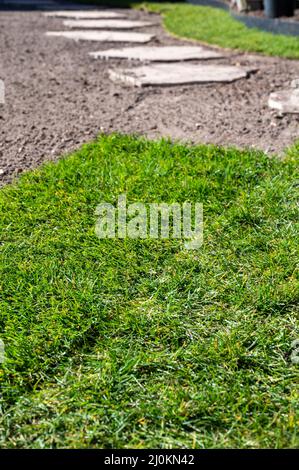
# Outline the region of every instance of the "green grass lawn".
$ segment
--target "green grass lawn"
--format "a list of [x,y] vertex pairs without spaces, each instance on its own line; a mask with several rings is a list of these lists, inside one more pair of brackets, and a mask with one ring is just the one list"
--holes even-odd
[[[298,447],[299,404],[298,383],[299,367],[290,361],[291,343],[299,337],[298,318],[298,175],[298,148],[289,153],[286,159],[268,158],[264,153],[203,146],[186,146],[163,141],[154,142],[132,137],[114,135],[101,138],[55,164],[50,163],[21,177],[18,182],[0,190],[0,292],[1,338],[6,344],[6,361],[0,366],[1,388],[0,447],[106,447],[168,448],[179,447]],[[102,201],[115,203],[120,193],[126,193],[129,202],[203,202],[205,219],[204,244],[199,250],[186,250],[181,240],[98,239],[95,234],[95,208]]]
[[237,49],[242,51],[257,52],[272,56],[278,56],[296,59],[299,59],[299,38],[290,36],[276,35],[247,27],[242,23],[232,18],[229,12],[219,9],[204,7],[181,3],[177,4],[147,3],[143,4],[147,10],[163,14],[164,20],[164,24],[167,30],[177,36],[185,38],[198,40],[202,42],[219,46],[226,48]]
[[224,10],[207,7],[198,6],[185,3],[146,2],[144,3],[127,0],[80,0],[86,3],[91,3],[111,6],[143,8],[149,11],[163,14],[165,28],[171,33],[179,37],[196,40],[201,42],[226,48],[237,49],[242,51],[255,52],[273,56],[278,56],[295,59],[299,59],[299,37],[276,35],[255,29],[249,28],[242,23],[234,19],[228,12]]

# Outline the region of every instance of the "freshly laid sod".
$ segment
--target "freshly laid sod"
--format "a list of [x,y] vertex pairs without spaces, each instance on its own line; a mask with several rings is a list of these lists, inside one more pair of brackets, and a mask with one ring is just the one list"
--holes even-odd
[[[21,447],[136,447],[143,448],[166,447],[298,447],[299,403],[298,385],[299,367],[290,360],[292,342],[299,338],[298,317],[298,196],[298,149],[294,148],[284,160],[269,158],[264,153],[203,146],[185,146],[164,141],[154,142],[127,136],[103,136],[55,164],[51,163],[25,175],[0,191],[0,285],[1,339],[5,342],[6,361],[0,365],[1,387],[0,444],[2,448]],[[95,233],[95,208],[101,201],[116,203],[118,194],[127,193],[128,202],[202,202],[204,207],[204,245],[198,250],[186,250],[182,240],[98,239]]]

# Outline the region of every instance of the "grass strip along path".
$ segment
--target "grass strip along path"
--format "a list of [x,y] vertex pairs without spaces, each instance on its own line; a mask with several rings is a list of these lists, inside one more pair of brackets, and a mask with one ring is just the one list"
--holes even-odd
[[205,43],[215,45],[226,48],[235,49],[248,52],[256,52],[271,56],[277,56],[296,59],[299,59],[299,38],[295,37],[280,35],[276,35],[256,29],[250,28],[233,18],[227,11],[209,7],[205,7],[180,3],[167,4],[163,3],[149,3],[145,2],[144,7],[150,11],[163,14],[165,28],[171,33],[179,37],[190,39],[194,39]]
[[166,30],[178,37],[195,40],[208,44],[215,45],[225,48],[235,49],[246,52],[253,52],[260,53],[271,56],[278,56],[293,59],[299,59],[299,37],[276,35],[253,28],[249,28],[245,25],[231,16],[229,12],[221,9],[175,2],[171,3],[159,2],[143,2],[145,3],[123,0],[80,0],[84,3],[92,3],[96,5],[106,5],[112,7],[130,7],[145,9],[148,11],[162,14]]
[[[298,338],[298,149],[294,148],[283,161],[258,152],[202,146],[185,146],[162,140],[155,142],[127,136],[103,136],[55,164],[49,163],[21,177],[19,181],[0,190],[0,287],[1,339],[5,342],[6,361],[0,365],[1,389],[0,447],[169,447],[298,447],[298,366],[290,361],[291,343]],[[101,201],[116,203],[118,194],[127,193],[128,202],[202,202],[204,206],[204,244],[199,250],[187,251],[180,240],[98,239],[95,234],[95,208]]]

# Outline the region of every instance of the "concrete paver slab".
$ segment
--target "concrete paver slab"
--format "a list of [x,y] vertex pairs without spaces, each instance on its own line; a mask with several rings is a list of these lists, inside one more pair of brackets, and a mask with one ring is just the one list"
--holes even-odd
[[275,109],[279,111],[283,114],[299,114],[299,89],[297,88],[294,89],[278,91],[280,92],[271,93],[268,103],[269,107]]
[[132,69],[114,70],[109,71],[110,78],[114,81],[120,81],[133,86],[159,86],[190,84],[201,84],[215,82],[229,83],[239,79],[247,77],[248,71],[236,66],[220,65],[192,64],[184,63],[177,63],[173,64],[153,64],[137,67]]
[[136,43],[146,43],[150,41],[154,36],[154,35],[136,32],[105,31],[100,31],[92,30],[86,31],[78,30],[76,31],[53,31],[45,33],[47,36],[62,37],[78,41],[82,40],[89,41],[109,42]]
[[100,10],[60,10],[62,11],[53,11],[45,13],[45,16],[52,17],[70,18],[77,19],[108,19],[125,18],[126,16],[125,14],[112,11]]
[[95,58],[103,58],[110,59],[108,58],[126,59],[157,62],[169,62],[189,60],[193,60],[197,59],[200,60],[222,58],[224,54],[198,46],[167,46],[163,47],[149,46],[144,47],[140,46],[141,47],[135,47],[116,49],[111,49],[103,51],[91,52],[90,55]]
[[146,27],[156,25],[153,23],[142,21],[134,21],[122,19],[98,19],[96,20],[66,20],[63,22],[64,26],[72,28],[91,29],[130,29]]

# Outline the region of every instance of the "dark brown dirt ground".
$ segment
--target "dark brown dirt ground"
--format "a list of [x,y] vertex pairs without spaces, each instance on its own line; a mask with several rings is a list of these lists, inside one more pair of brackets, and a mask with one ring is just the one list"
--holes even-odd
[[[97,136],[100,131],[109,132],[116,131],[142,134],[152,138],[163,136],[199,143],[210,143],[262,149],[270,153],[281,152],[299,137],[298,126],[299,118],[295,116],[280,117],[267,107],[268,93],[289,85],[291,80],[299,76],[299,61],[292,61],[233,53],[221,62],[258,66],[259,72],[232,84],[204,85],[138,89],[112,83],[108,77],[108,68],[120,65],[129,65],[122,61],[103,61],[90,58],[88,52],[122,45],[85,42],[77,43],[67,39],[45,37],[45,31],[63,29],[61,19],[45,18],[41,11],[0,11],[0,79],[4,80],[6,89],[6,104],[0,108],[0,185],[11,180],[13,176],[26,169],[35,167],[45,160],[55,159]],[[156,32],[156,44],[184,43],[169,36],[158,26],[146,30]],[[153,15],[142,12],[130,11],[129,18],[153,19]]]

